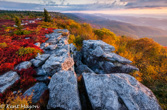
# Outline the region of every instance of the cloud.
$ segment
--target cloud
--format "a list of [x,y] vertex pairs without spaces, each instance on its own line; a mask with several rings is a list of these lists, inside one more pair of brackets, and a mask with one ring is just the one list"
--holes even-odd
[[132,0],[134,1],[130,0],[126,0],[128,1],[128,5],[127,3],[126,7],[131,8],[140,8],[153,7],[167,7],[167,1],[165,0]]
[[[97,1],[93,0],[92,1],[87,3],[88,2],[77,2],[77,0],[73,0],[73,2],[72,2],[69,0],[58,0],[55,2],[52,0],[44,0],[40,1],[40,3],[36,4],[38,3],[23,3],[19,2],[3,1],[1,0],[0,3],[0,9],[12,9],[17,10],[15,9],[30,10],[43,10],[43,8],[47,8],[48,10],[65,11],[72,11],[77,10],[75,11],[93,10],[97,10],[101,9],[101,10],[105,9],[120,8],[124,6],[120,0],[114,0],[108,1],[110,0],[104,0],[103,2],[99,1],[97,4]],[[76,2],[78,3],[74,3],[74,1]]]
[[77,11],[92,10],[90,11],[97,10],[108,10],[117,9],[134,8],[138,8],[155,7],[167,7],[167,0],[130,0],[23,0],[0,0],[0,9],[9,9],[18,10],[16,9],[23,10],[43,10],[43,8],[47,8],[48,10],[59,11]]
[[0,1],[0,9],[13,10],[29,10],[33,9],[36,10],[36,8],[40,7],[43,5],[31,3],[22,3],[14,2],[4,1]]

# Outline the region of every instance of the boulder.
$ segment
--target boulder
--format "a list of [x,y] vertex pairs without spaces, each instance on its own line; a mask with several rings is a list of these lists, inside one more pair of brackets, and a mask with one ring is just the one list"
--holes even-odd
[[38,54],[38,56],[34,59],[31,60],[32,64],[36,67],[38,67],[42,65],[43,63],[44,65],[44,62],[48,59],[50,55],[48,54],[41,54],[43,55]]
[[[59,62],[61,62],[63,58],[61,57],[57,57],[57,59],[55,59],[52,57],[50,57],[45,63],[42,67],[42,69],[43,69],[45,73],[53,75],[54,73],[60,71],[61,69],[61,63]],[[52,56],[53,56],[53,55],[52,54]]]
[[123,74],[118,73],[112,74],[101,74],[83,73],[83,76],[84,82],[89,99],[94,110],[98,109],[99,110],[162,110],[160,106],[157,101],[156,97],[154,95],[151,91],[151,90],[146,87],[139,82],[133,77],[127,74]]
[[43,62],[40,60],[32,59],[31,61],[34,66],[37,67],[41,66],[44,62]]
[[36,67],[39,67],[44,64],[47,59],[49,58],[50,54],[44,54],[40,55],[39,52],[36,58],[31,60],[32,64]]
[[57,38],[62,37],[62,34],[60,33],[54,32],[48,35],[50,35],[50,38]]
[[41,56],[39,53],[35,59],[43,61],[45,61],[49,58],[50,54],[42,54]]
[[39,42],[38,42],[33,45],[36,45],[38,47],[40,47],[41,43]]
[[49,99],[47,107],[48,109],[52,109],[69,110],[81,110],[81,107],[78,93],[78,89],[76,76],[74,72],[72,71],[60,71],[56,73],[55,73],[52,77],[50,82],[48,86],[50,92],[49,97]]
[[32,63],[29,61],[25,61],[15,66],[15,70],[19,70],[19,71],[23,69],[27,69],[31,67]]
[[52,54],[42,67],[43,70],[47,73],[52,75],[57,72],[61,70],[67,70],[73,67],[74,63],[73,59],[71,58],[70,53],[65,49],[63,48],[58,50],[54,53],[56,54]]
[[115,51],[115,48],[112,46],[100,40],[84,40],[83,43],[83,48],[91,49],[95,50],[97,47],[101,47],[104,52],[110,52]]
[[13,71],[8,71],[10,72],[7,72],[2,75],[0,75],[0,93],[2,93],[8,88],[12,85],[20,78],[18,74],[17,73]]
[[23,96],[31,96],[32,94],[32,103],[37,103],[40,99],[40,98],[47,89],[48,89],[46,84],[42,82],[39,82],[37,83],[33,86],[24,92]]
[[61,33],[52,33],[51,35],[50,33],[50,38],[45,42],[52,44],[57,44],[57,43],[62,37]]
[[[112,52],[113,51],[116,49],[114,47],[110,45],[105,43],[105,42],[98,40],[84,40],[83,43],[83,47],[81,51],[82,55],[82,59],[83,63],[87,65],[89,67],[94,71],[99,74],[103,74],[114,73],[118,72],[121,73],[129,73],[133,71],[138,71],[138,68],[135,67],[128,64],[132,63],[133,62]],[[74,58],[75,60],[75,57]]]

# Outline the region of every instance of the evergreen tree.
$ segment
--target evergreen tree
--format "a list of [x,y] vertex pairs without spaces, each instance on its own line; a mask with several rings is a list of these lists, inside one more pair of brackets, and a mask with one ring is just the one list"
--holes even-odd
[[44,21],[46,22],[50,22],[51,21],[51,17],[47,10],[44,8]]
[[15,16],[15,20],[14,18],[15,24],[20,31],[22,27],[21,24],[21,19],[20,21],[19,17]]

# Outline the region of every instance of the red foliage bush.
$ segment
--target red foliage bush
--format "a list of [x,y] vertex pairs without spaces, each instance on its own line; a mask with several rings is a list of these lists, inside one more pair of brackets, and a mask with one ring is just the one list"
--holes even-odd
[[[39,42],[44,43],[48,38],[45,37],[45,34],[51,33],[53,32],[53,28],[49,28],[47,29],[39,27],[38,23],[39,21],[34,22],[36,23],[30,23],[27,25],[22,26],[25,27],[23,28],[31,32],[30,34],[26,35],[14,35],[9,31],[10,32],[5,32],[5,27],[2,27],[2,25],[9,26],[14,26],[13,21],[9,20],[0,20],[0,25],[1,23],[0,30],[0,44],[4,45],[5,43],[5,46],[0,46],[0,74],[2,74],[7,71],[13,69],[15,65],[23,61],[26,61],[31,59],[36,56],[36,55],[38,52],[42,53],[43,51],[38,47],[34,45],[34,43]],[[30,47],[35,49],[35,51],[31,53],[25,54],[21,56],[18,53],[19,49],[24,48],[28,48]],[[16,29],[12,30],[10,31],[14,31],[17,29],[15,28]],[[25,39],[25,38],[29,38],[30,39]],[[4,25],[3,23],[4,21]]]
[[10,96],[12,93],[13,92],[9,89],[7,90],[3,93],[0,93],[0,104],[1,104],[5,103],[9,95]]
[[[23,30],[25,30],[31,32],[27,35],[17,35],[13,33],[18,29],[13,27],[14,23],[14,21],[10,20],[0,20],[0,75],[7,71],[11,70],[15,67],[14,66],[23,61],[26,61],[31,59],[36,56],[36,55],[38,52],[42,53],[43,51],[38,47],[33,44],[37,42],[44,43],[48,38],[45,37],[45,34],[48,34],[53,32],[53,28],[41,28],[38,22],[40,21],[35,21],[35,23],[28,23],[28,21],[25,21],[29,24],[23,26]],[[23,92],[30,87],[34,85],[37,81],[33,76],[37,75],[36,74],[36,71],[31,67],[27,69],[22,69],[21,71],[17,71],[17,72],[20,76],[20,79],[18,80],[9,88],[2,94],[1,92],[0,95],[0,103],[5,103],[5,102],[10,95],[15,91],[21,90]],[[29,39],[24,39],[27,38]],[[25,51],[27,50],[28,52]]]
[[20,75],[20,79],[18,80],[9,88],[2,94],[1,92],[0,95],[0,103],[5,103],[5,102],[8,98],[13,92],[14,91],[22,90],[20,91],[23,92],[29,88],[30,87],[34,85],[37,81],[33,76],[37,75],[36,74],[36,71],[32,68],[34,67],[31,67],[27,69],[23,69],[19,71],[16,72]]
[[2,48],[0,50],[1,50],[0,53],[1,54],[0,57],[0,72],[5,72],[5,71],[13,69],[14,65],[15,65],[23,61],[29,60],[34,57],[35,57],[37,53],[36,52],[35,50],[33,53],[26,54],[22,56],[21,56],[18,54],[17,53],[21,47],[30,47],[35,48],[33,49],[40,51],[38,52],[43,52],[40,48],[36,46],[32,43],[30,42],[31,40],[22,39],[20,40],[14,40],[11,42],[6,42],[7,46],[8,47]]
[[36,71],[31,67],[27,69],[22,69],[21,71],[17,71],[17,72],[20,76],[20,79],[17,81],[16,82],[13,87],[15,88],[19,88],[23,90],[23,91],[35,84],[37,80],[32,76],[35,76],[36,75]]

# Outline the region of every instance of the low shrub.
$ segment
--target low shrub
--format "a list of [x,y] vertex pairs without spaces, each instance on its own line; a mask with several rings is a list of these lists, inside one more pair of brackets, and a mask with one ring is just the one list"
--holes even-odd
[[[22,104],[24,105],[31,104],[31,100],[32,96],[27,97],[23,97],[22,94],[23,93],[29,88],[34,85],[37,81],[33,76],[37,75],[36,74],[36,72],[33,67],[31,67],[27,69],[21,69],[23,70],[17,71],[18,75],[19,73],[20,79],[18,80],[9,88],[3,93],[0,93],[0,102],[1,106],[3,104],[9,104],[13,105],[11,104],[16,105]],[[13,94],[14,92],[14,91],[18,94]],[[19,92],[16,92],[17,91]]]
[[[32,96],[27,97],[23,97],[22,93],[20,92],[16,93],[18,94],[13,94],[12,91],[10,94],[6,94],[6,95],[5,99],[6,98],[5,102],[0,102],[1,106],[1,110],[11,110],[9,109],[17,110],[15,109],[20,110],[25,110],[26,108],[23,108],[27,106],[27,107],[30,106],[32,102],[31,103],[32,97]],[[26,110],[31,110],[29,109],[27,108],[28,109]]]
[[8,41],[7,45],[8,46],[4,48],[0,48],[1,52],[0,50],[0,74],[2,74],[7,71],[13,69],[14,66],[19,63],[23,61],[26,61],[31,59],[37,55],[37,53],[42,53],[43,51],[38,47],[31,43],[31,40],[24,39],[22,40],[18,40]]
[[31,31],[23,30],[16,30],[12,33],[18,35],[27,35],[31,33]]
[[0,43],[0,48],[4,48],[8,46],[7,45],[6,42],[2,42],[4,43]]
[[20,49],[15,53],[19,55],[19,56],[23,56],[27,54],[32,54],[35,53],[33,54],[41,53],[41,51],[35,48],[31,47],[20,47]]
[[16,82],[13,87],[18,89],[22,89],[22,91],[23,91],[30,87],[34,85],[37,81],[33,76],[37,75],[36,74],[36,71],[31,67],[27,69],[22,69],[21,71],[17,71],[17,72],[20,76],[20,79],[16,81]]

